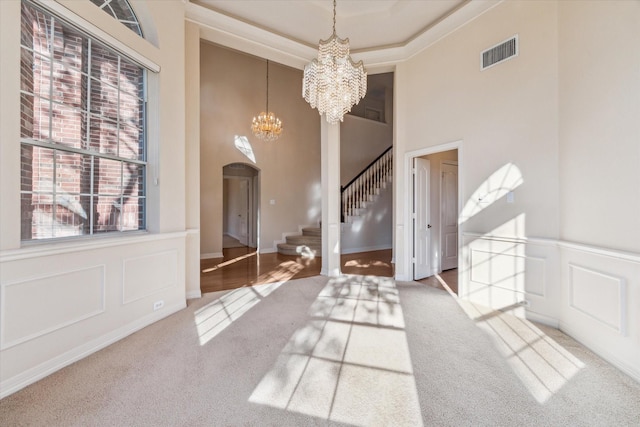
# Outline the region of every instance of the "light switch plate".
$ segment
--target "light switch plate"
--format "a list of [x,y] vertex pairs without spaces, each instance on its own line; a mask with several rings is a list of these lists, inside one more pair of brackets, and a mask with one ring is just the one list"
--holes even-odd
[[514,203],[514,193],[515,192],[511,191],[507,193],[506,199],[507,203]]

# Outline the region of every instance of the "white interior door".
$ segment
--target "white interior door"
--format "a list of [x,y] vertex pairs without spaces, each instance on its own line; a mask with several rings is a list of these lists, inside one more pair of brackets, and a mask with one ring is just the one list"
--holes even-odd
[[260,198],[259,191],[260,190],[259,183],[259,179],[257,175],[252,178],[251,185],[251,189],[249,193],[251,205],[250,209],[250,213],[251,217],[249,223],[250,224],[249,231],[249,246],[253,248],[258,248],[258,230],[259,232],[258,221],[259,216],[258,214],[258,210]]
[[457,164],[447,163],[442,163],[441,188],[441,256],[441,270],[445,270],[457,268],[458,264],[458,170]]
[[249,180],[245,178],[240,180],[239,184],[238,205],[238,240],[243,245],[248,246],[249,232]]
[[431,230],[429,209],[430,193],[430,164],[429,160],[420,158],[414,158],[414,199],[413,214],[414,246],[414,280],[418,280],[427,277],[432,275],[430,247],[431,249]]

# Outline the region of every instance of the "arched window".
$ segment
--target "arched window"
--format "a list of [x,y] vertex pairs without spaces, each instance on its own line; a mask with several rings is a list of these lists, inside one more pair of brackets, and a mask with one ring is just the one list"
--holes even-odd
[[142,31],[138,21],[128,1],[124,0],[92,0],[90,1],[122,23],[140,36],[143,37]]
[[[147,152],[146,135],[146,88],[147,70],[135,61],[65,20],[61,19],[38,4],[23,0],[21,20],[21,239],[25,241],[141,230],[145,229]],[[104,1],[113,10],[127,1]]]

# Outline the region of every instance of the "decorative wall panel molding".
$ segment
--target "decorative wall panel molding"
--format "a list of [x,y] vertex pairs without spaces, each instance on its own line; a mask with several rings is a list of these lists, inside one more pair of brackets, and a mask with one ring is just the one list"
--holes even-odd
[[68,326],[105,312],[105,265],[98,265],[88,268],[65,271],[3,284],[1,292],[1,306],[2,328],[0,346],[3,350]]
[[490,286],[495,286],[520,292],[536,295],[541,297],[545,296],[546,281],[545,277],[546,259],[543,258],[486,251],[471,248],[470,253],[470,281]]
[[152,295],[164,289],[178,285],[178,250],[170,250],[148,255],[127,258],[123,259],[123,304],[127,304]]
[[539,257],[527,256],[525,258],[525,292],[528,294],[535,295],[541,297],[546,297],[547,278],[547,259]]
[[15,376],[0,382],[0,399],[1,399],[73,363],[84,358],[93,353],[104,348],[125,337],[186,307],[185,301],[168,307],[162,311],[153,312],[128,324],[113,330],[106,334],[89,341],[84,342],[80,345],[42,363],[26,370]]
[[626,336],[626,288],[624,279],[616,276],[571,263],[569,263],[569,306],[587,315],[601,323],[613,329],[622,335]]

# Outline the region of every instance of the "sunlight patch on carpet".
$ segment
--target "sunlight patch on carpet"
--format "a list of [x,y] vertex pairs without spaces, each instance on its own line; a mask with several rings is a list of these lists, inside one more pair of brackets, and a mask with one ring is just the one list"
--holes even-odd
[[250,402],[357,426],[376,425],[423,426],[417,391],[397,289],[392,278],[353,275],[330,280],[309,309],[309,321],[294,333],[280,354],[274,366],[263,378],[249,398]]
[[513,370],[535,399],[540,403],[546,402],[586,365],[528,320],[509,313],[509,310],[497,310],[467,301],[458,300],[462,308],[471,319],[492,338],[497,349],[505,358]]
[[206,344],[226,328],[284,283],[283,281],[272,283],[239,288],[226,294],[220,298],[208,304],[194,313],[194,319],[198,334],[200,345]]

